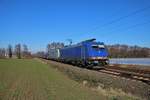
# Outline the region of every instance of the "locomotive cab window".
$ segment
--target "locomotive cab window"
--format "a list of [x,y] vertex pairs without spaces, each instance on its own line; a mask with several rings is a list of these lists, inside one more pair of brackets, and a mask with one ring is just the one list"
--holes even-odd
[[99,49],[104,49],[105,48],[104,45],[92,45],[92,48]]

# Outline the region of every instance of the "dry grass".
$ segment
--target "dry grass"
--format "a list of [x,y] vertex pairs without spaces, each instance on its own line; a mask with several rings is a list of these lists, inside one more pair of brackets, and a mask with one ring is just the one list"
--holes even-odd
[[63,74],[54,68],[51,67],[36,60],[30,59],[0,59],[0,100],[104,100],[108,99],[106,97],[102,95],[92,91],[88,88],[72,80],[71,80]]
[[83,84],[83,86],[87,86],[91,88],[93,89],[91,90],[99,91],[101,95],[102,94],[108,97],[107,99],[128,100],[133,99],[137,100],[141,100],[140,98],[149,100],[150,98],[150,94],[149,96],[150,90],[150,86],[146,84],[141,82],[135,81],[128,79],[124,79],[119,77],[115,77],[107,74],[97,72],[85,69],[76,67],[70,65],[59,63],[56,62],[43,60],[45,62],[49,64],[55,68],[61,71],[67,75],[70,78],[79,82]]

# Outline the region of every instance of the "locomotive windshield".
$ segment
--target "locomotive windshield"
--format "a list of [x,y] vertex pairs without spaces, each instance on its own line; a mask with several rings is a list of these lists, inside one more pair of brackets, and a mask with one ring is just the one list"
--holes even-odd
[[98,49],[103,48],[105,48],[104,45],[92,45],[92,48]]

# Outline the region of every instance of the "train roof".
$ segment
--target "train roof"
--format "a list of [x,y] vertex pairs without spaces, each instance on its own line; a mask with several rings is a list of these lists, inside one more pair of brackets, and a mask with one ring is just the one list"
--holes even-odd
[[104,42],[96,42],[96,39],[94,38],[90,39],[89,39],[76,44],[67,46],[63,47],[65,48],[60,48],[63,49],[70,48],[80,46],[83,44],[87,44],[92,43],[97,44],[104,45]]
[[95,38],[91,38],[93,39],[90,39],[82,41],[83,42],[93,42],[97,40]]

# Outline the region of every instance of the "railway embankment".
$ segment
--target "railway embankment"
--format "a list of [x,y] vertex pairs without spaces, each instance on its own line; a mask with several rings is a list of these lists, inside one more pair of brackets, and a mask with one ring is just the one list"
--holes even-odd
[[97,90],[102,89],[106,90],[111,91],[111,90],[124,93],[135,96],[141,98],[143,99],[141,100],[147,99],[145,100],[150,100],[150,85],[147,84],[140,81],[134,80],[127,78],[116,76],[104,73],[98,72],[99,71],[90,70],[83,68],[76,67],[71,65],[61,63],[53,61],[41,59],[44,62],[50,65],[66,74],[68,77],[81,83],[84,85],[85,85],[92,88],[93,89],[99,91]]

